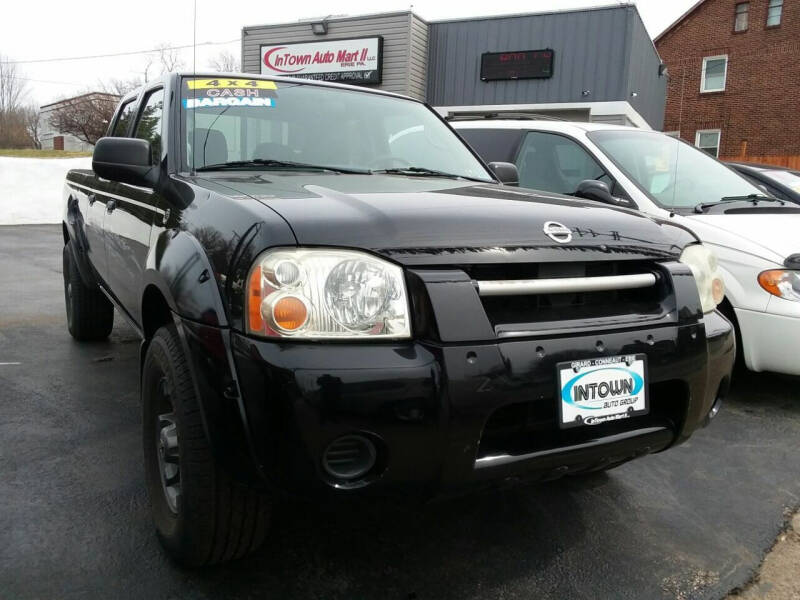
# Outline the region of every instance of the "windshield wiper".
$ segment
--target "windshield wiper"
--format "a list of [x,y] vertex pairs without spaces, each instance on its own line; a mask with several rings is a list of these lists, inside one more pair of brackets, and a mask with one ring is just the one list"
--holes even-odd
[[491,181],[474,177],[450,173],[424,167],[409,166],[407,167],[381,169],[374,169],[370,171],[371,173],[386,174],[393,174],[417,176],[428,177],[439,177],[457,179],[462,179],[486,183],[491,183]]
[[707,209],[720,204],[734,202],[752,202],[755,206],[760,202],[777,202],[784,206],[785,201],[762,194],[751,194],[747,195],[722,197],[719,201],[715,202],[701,203],[695,206],[693,210],[697,213],[703,213]]
[[230,161],[221,163],[202,166],[195,169],[196,172],[257,167],[303,169],[327,171],[348,174],[370,174],[370,171],[366,170],[351,169],[331,166],[327,166],[271,159],[256,159],[237,161]]

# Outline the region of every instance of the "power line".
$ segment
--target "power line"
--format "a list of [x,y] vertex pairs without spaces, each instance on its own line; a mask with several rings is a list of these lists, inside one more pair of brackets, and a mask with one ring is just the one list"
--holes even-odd
[[[192,48],[193,44],[178,46],[167,46],[152,49],[126,52],[70,57],[60,57],[44,59],[23,60],[11,61],[2,61],[7,64],[29,64],[51,62],[57,62],[94,59],[127,56],[160,52],[164,50],[178,50]],[[239,42],[242,38],[234,38],[236,39],[218,42],[202,42],[195,45],[197,46],[209,46],[230,44],[234,42]]]
[[14,76],[9,77],[12,79],[29,81],[37,83],[55,84],[62,85],[72,85],[80,87],[82,84],[74,82],[61,81],[45,80],[26,77]]

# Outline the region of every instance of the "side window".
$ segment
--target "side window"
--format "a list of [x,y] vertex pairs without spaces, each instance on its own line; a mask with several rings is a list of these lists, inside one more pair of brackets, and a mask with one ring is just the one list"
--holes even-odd
[[158,89],[149,93],[146,97],[139,118],[134,135],[134,137],[150,141],[154,165],[161,161],[162,142],[161,131],[164,93],[162,89]]
[[485,162],[512,162],[522,134],[521,130],[495,129],[459,129],[458,132]]
[[135,100],[130,100],[124,104],[120,111],[111,133],[111,137],[126,137],[128,133],[129,128],[134,112]]
[[602,181],[611,187],[614,183],[605,171],[589,153],[576,142],[564,136],[541,132],[529,132],[525,137],[516,161],[520,177],[520,186],[563,194],[573,194],[577,189],[579,183],[585,180],[597,180]]

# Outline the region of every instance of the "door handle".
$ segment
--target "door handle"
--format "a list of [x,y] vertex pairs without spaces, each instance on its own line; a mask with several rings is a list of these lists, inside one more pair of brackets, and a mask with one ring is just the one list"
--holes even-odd
[[106,209],[108,213],[110,213],[114,211],[116,207],[116,200],[112,199],[113,200],[109,200],[106,204]]
[[96,199],[96,194],[92,193],[89,193],[87,197],[89,206],[90,206],[94,204],[97,198]]

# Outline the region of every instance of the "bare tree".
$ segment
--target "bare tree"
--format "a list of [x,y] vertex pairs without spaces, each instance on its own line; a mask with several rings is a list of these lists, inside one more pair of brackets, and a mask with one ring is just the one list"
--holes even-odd
[[21,109],[26,129],[34,148],[41,149],[41,142],[40,138],[41,126],[41,114],[39,108],[32,104],[31,104]]
[[225,72],[238,72],[240,69],[240,64],[238,58],[232,53],[226,50],[223,50],[209,60],[209,68],[210,68],[216,71]]
[[106,80],[99,80],[96,88],[105,93],[112,94],[120,97],[141,86],[146,82],[138,76],[127,79],[113,78]]
[[3,113],[17,110],[20,106],[22,98],[26,91],[26,84],[16,64],[9,62],[8,59],[0,55],[0,113]]
[[31,139],[27,132],[24,112],[22,106],[22,100],[25,96],[27,89],[26,81],[16,65],[0,54],[0,147],[9,148],[23,148],[32,147]]
[[181,58],[178,50],[169,46],[168,44],[162,44],[158,46],[159,54],[159,61],[162,67],[162,73],[170,73],[180,69],[184,66],[183,60]]
[[49,123],[59,132],[73,135],[81,140],[90,144],[95,144],[97,140],[105,135],[109,123],[113,115],[119,97],[115,95],[102,93],[86,93],[80,96],[65,101],[63,105],[53,110]]
[[0,148],[32,148],[33,144],[26,128],[25,121],[22,109],[19,108],[12,111],[6,111],[0,112]]
[[143,83],[147,83],[149,80],[149,73],[152,66],[155,60],[153,56],[147,54],[144,56],[144,60],[142,70],[142,77]]

